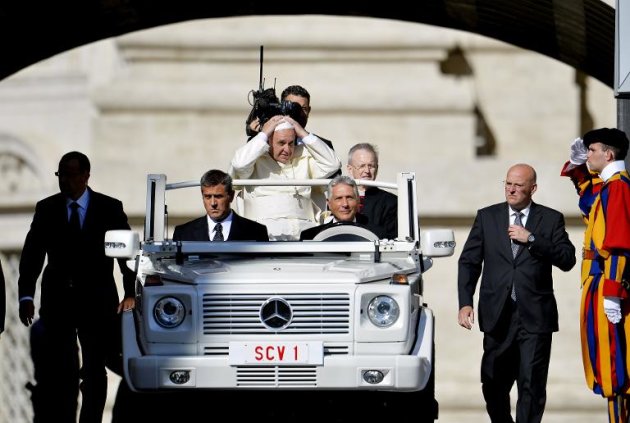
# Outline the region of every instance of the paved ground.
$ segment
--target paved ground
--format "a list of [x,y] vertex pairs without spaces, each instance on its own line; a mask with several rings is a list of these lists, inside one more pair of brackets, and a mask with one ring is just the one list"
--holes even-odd
[[[552,388],[549,392],[550,399],[555,398],[547,408],[543,419],[543,423],[584,423],[603,422],[607,420],[604,400],[586,391],[583,397],[570,399],[566,398],[568,402],[557,401],[564,396]],[[447,384],[443,387],[443,392],[441,396],[438,423],[490,423],[484,408],[480,392],[469,390],[459,398],[454,395],[455,387]],[[103,423],[111,422],[111,410],[119,380],[115,375],[111,377],[110,390],[106,412],[104,416]],[[330,418],[329,421],[337,421]],[[437,389],[441,388],[438,383]],[[438,392],[438,400],[440,396]]]
[[[543,420],[544,423],[585,423],[602,422],[607,421],[605,410],[602,409],[600,413],[592,412],[574,412],[567,410],[547,410],[544,415]],[[489,423],[490,421],[484,411],[480,410],[443,410],[438,420],[439,423]]]

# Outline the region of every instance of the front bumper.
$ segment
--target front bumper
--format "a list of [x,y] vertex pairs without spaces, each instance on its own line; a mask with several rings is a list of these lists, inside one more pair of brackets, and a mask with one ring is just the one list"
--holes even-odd
[[[273,365],[257,366],[230,366],[227,357],[201,356],[143,356],[138,346],[133,315],[131,311],[123,313],[123,335],[124,369],[125,377],[132,390],[139,391],[152,390],[195,389],[264,389],[313,390],[360,390],[415,391],[422,390],[426,385],[432,372],[433,350],[433,316],[430,309],[423,308],[416,335],[419,340],[410,355],[365,355],[325,356],[323,366],[304,365],[300,366]],[[383,380],[377,384],[372,384],[365,381],[362,375],[368,370],[378,370],[384,374]],[[174,371],[187,372],[188,378],[187,382],[176,384],[171,379],[171,375]]]

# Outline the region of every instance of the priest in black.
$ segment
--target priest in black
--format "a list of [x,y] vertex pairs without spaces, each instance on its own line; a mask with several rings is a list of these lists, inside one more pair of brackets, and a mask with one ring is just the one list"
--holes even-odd
[[[372,224],[383,227],[385,231],[385,238],[394,239],[397,237],[397,196],[389,192],[376,187],[359,186],[359,212],[367,217]],[[367,143],[360,143],[354,145],[349,151],[347,169],[348,174],[355,179],[375,180],[378,172],[378,153],[374,145]]]

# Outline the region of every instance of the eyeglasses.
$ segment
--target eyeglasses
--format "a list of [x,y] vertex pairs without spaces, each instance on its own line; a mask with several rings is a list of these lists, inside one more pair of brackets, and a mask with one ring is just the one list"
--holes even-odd
[[367,170],[371,172],[374,171],[375,171],[379,168],[378,167],[377,165],[369,164],[362,164],[358,166],[356,166],[352,165],[350,166],[359,171],[363,171]]

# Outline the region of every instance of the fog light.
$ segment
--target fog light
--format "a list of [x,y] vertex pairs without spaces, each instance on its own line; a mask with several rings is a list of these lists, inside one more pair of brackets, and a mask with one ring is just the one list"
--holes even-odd
[[380,371],[376,370],[368,370],[363,373],[363,378],[367,383],[372,384],[377,384],[382,382],[384,378],[384,374]]
[[180,385],[187,383],[190,379],[190,371],[186,370],[177,370],[179,371],[174,371],[170,373],[169,378],[171,382],[175,384]]

